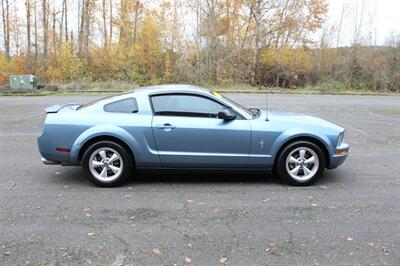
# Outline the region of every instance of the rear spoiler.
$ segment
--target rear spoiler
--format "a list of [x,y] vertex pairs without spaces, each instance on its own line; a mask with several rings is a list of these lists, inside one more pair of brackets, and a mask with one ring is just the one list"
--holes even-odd
[[68,107],[68,109],[75,110],[80,106],[79,104],[71,103],[69,104],[58,104],[50,106],[46,108],[45,107],[45,112],[48,113],[56,113],[62,109],[66,107]]

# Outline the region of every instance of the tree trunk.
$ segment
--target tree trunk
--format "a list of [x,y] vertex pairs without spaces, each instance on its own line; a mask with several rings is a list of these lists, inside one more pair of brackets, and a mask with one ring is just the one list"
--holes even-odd
[[127,29],[128,25],[127,21],[128,17],[127,6],[126,8],[125,1],[127,0],[121,0],[120,3],[120,10],[119,27],[120,31],[119,32],[119,43],[122,45],[126,46],[128,42],[127,40],[128,38]]
[[43,31],[43,58],[46,58],[47,56],[48,44],[48,11],[47,6],[48,8],[47,2],[46,0],[42,0],[42,5],[43,15],[42,19]]
[[68,13],[67,0],[63,0],[64,4],[64,8],[65,22],[65,42],[68,43]]
[[110,8],[109,15],[109,45],[110,47],[112,43],[113,31],[113,15],[112,0],[110,0],[109,3],[109,10]]
[[26,4],[26,9],[27,27],[27,55],[30,56],[31,50],[31,0],[26,0],[25,6]]
[[[83,50],[84,29],[85,23],[85,10],[86,4],[85,4],[87,0],[82,0],[81,6],[82,4],[82,6],[80,10],[80,16],[78,16],[80,19],[78,35],[78,52],[81,54]],[[79,7],[78,8],[79,10]]]
[[84,52],[87,53],[88,53],[89,49],[89,45],[90,27],[90,0],[86,0],[85,3],[86,4],[85,11],[85,27],[84,32],[85,30],[84,39]]
[[61,17],[61,21],[59,25],[59,47],[61,47],[63,39],[63,33],[64,27],[63,29],[64,19],[65,9],[64,0],[63,1],[62,6]]
[[52,17],[52,33],[53,37],[52,35],[53,52],[54,54],[56,51],[56,43],[57,45],[56,38],[56,14],[54,5],[53,4]]
[[253,57],[253,69],[251,79],[251,85],[254,86],[256,85],[258,72],[259,51],[259,25],[258,21],[255,21],[255,41]]
[[107,28],[106,11],[106,0],[102,0],[102,9],[103,25],[103,35],[104,43],[104,47],[107,47],[108,39]]
[[3,29],[4,43],[6,58],[8,62],[10,56],[9,51],[9,40],[7,39],[8,33],[8,26],[7,28],[8,22],[8,0],[2,0],[2,11]]
[[135,11],[134,21],[133,38],[133,43],[135,44],[137,40],[137,29],[138,25],[139,13],[136,9]]
[[7,61],[9,61],[10,57],[10,37],[9,28],[10,30],[9,23],[9,1],[7,0],[2,0],[2,12],[3,22],[4,42],[5,52]]
[[136,0],[135,5],[134,13],[135,11],[134,17],[134,21],[133,38],[133,43],[135,44],[137,40],[137,31],[139,16],[141,12],[141,4],[139,0]]
[[34,34],[35,34],[34,38],[35,54],[35,64],[38,56],[38,35],[37,18],[37,4],[36,0],[34,0]]

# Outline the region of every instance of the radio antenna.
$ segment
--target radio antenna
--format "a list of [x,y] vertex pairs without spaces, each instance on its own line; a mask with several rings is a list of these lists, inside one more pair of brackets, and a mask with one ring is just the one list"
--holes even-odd
[[[265,121],[269,121],[268,116],[268,106],[269,108],[268,103],[268,86],[265,86],[266,93],[265,94],[265,100],[266,116]],[[264,88],[261,86],[257,87],[261,90]]]
[[265,95],[266,99],[265,97],[266,111],[266,116],[265,121],[269,121],[268,116],[269,107],[268,98],[268,86],[264,86],[266,87],[266,93]]

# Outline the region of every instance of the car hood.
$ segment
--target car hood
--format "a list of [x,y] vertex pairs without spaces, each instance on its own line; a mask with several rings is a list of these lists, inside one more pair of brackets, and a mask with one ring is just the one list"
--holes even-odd
[[[303,125],[308,125],[318,127],[328,128],[340,132],[344,130],[343,128],[333,123],[320,118],[304,114],[284,111],[276,111],[268,110],[268,120],[273,121],[284,122],[289,124],[293,123]],[[259,119],[265,120],[267,111],[263,110],[261,114],[258,118]]]

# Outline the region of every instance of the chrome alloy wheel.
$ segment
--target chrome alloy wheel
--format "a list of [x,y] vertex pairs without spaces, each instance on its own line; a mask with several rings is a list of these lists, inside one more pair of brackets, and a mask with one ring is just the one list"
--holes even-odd
[[307,147],[298,147],[289,153],[286,159],[286,169],[288,173],[291,177],[297,181],[301,182],[305,182],[309,180],[314,177],[318,170],[319,166],[319,159],[317,153],[313,150]]
[[111,182],[116,179],[121,175],[123,168],[123,161],[121,155],[115,150],[111,148],[107,147],[103,147],[94,151],[91,155],[89,159],[89,168],[91,173],[94,177],[100,181],[105,182]]

